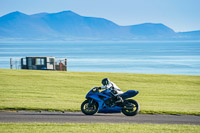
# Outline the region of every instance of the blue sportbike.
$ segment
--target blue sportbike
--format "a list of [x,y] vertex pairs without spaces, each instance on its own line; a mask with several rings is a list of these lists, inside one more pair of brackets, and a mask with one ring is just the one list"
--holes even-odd
[[99,87],[94,87],[87,93],[86,97],[87,101],[86,99],[81,105],[81,110],[84,114],[88,115],[92,115],[96,113],[96,112],[101,113],[122,113],[127,116],[133,116],[137,114],[139,112],[140,108],[139,104],[135,100],[131,99],[127,99],[136,96],[139,92],[140,91],[130,90],[128,91],[120,95],[119,95],[122,99],[122,101],[120,102],[116,102],[116,100],[117,100],[112,91],[108,89],[101,91],[100,91]]

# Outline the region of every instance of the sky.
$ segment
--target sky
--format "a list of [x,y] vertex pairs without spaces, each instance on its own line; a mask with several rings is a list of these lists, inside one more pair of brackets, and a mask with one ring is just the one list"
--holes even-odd
[[177,32],[200,30],[200,0],[0,0],[0,17],[14,11],[19,11],[29,15],[44,12],[53,13],[70,10],[78,14],[83,16],[96,17],[104,18],[110,20],[119,25],[132,25],[144,23],[162,23],[171,28]]

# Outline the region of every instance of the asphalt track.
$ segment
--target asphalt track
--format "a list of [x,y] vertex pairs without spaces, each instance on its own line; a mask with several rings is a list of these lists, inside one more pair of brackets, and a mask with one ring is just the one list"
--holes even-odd
[[153,115],[149,114],[139,114],[135,116],[125,116],[122,114],[98,114],[98,113],[92,116],[85,115],[80,112],[63,112],[65,113],[59,112],[34,112],[28,111],[10,112],[6,112],[0,111],[0,122],[3,123],[20,123],[35,122],[44,123],[42,122],[49,123],[143,123],[164,124],[185,124],[200,125],[200,116],[190,115],[161,115],[157,114]]

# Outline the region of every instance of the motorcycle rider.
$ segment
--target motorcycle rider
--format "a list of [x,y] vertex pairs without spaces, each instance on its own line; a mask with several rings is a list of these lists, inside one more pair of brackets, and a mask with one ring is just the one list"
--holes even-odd
[[121,93],[122,95],[123,91],[121,91],[121,90],[115,83],[111,82],[108,78],[104,78],[102,81],[102,85],[104,86],[100,87],[100,89],[106,89],[111,90],[111,92],[113,95],[117,100],[114,102],[117,103],[123,102],[123,100],[120,96]]

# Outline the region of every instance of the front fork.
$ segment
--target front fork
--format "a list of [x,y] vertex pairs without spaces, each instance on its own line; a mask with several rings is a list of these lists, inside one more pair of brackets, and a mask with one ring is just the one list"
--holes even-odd
[[88,107],[93,107],[94,100],[92,99],[88,99],[89,101]]

